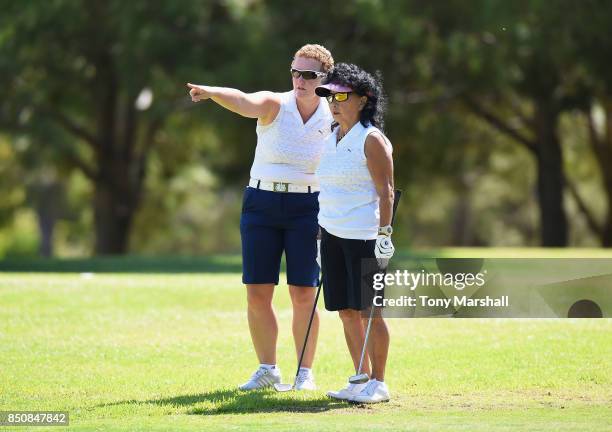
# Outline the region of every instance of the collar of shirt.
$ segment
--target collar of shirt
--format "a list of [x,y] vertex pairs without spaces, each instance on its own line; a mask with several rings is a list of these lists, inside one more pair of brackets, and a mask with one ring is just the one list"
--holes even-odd
[[[303,121],[301,115],[298,110],[296,97],[292,90],[289,95],[289,102],[287,105],[288,109],[293,115],[297,117],[304,126],[308,124],[313,125],[325,118],[326,107],[328,112],[330,110],[326,105],[324,98],[320,98],[319,104],[317,108],[313,114],[310,118],[305,124]],[[329,117],[331,117],[331,112],[329,112]]]

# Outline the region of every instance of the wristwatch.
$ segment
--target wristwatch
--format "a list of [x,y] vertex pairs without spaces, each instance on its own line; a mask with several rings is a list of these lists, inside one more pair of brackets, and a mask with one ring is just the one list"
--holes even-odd
[[393,234],[393,229],[391,225],[386,225],[388,226],[379,227],[378,230],[378,234],[381,235],[391,236],[392,232]]

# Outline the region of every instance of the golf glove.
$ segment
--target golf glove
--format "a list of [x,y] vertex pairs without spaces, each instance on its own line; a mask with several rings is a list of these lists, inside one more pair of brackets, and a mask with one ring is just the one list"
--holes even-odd
[[386,268],[388,264],[389,259],[393,256],[395,249],[389,235],[379,234],[376,239],[375,248],[375,256],[381,268]]
[[317,239],[317,254],[316,261],[320,268],[321,268],[321,240],[319,239]]

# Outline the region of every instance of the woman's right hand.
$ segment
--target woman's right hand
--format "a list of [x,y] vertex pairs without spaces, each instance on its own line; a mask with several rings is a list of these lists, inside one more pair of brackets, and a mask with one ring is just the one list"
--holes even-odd
[[281,101],[281,95],[272,92],[264,91],[247,94],[237,89],[222,87],[199,85],[188,83],[189,93],[193,102],[198,102],[202,100],[210,99],[223,107],[244,117],[251,118],[258,118],[261,125],[269,124],[277,115],[280,109]]
[[194,102],[200,102],[198,101],[209,99],[211,96],[209,92],[207,91],[205,86],[195,85],[196,84],[187,83],[187,87],[190,88],[189,94],[190,94],[193,103]]

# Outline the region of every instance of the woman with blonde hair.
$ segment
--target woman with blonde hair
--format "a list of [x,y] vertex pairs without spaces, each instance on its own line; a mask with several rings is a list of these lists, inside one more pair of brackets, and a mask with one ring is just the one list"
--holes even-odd
[[[331,53],[321,45],[309,44],[298,49],[291,63],[292,90],[284,93],[265,91],[245,93],[237,89],[188,84],[193,102],[210,99],[225,108],[242,116],[257,119],[257,144],[249,182],[244,193],[240,225],[242,245],[243,271],[242,279],[247,291],[248,320],[251,337],[260,366],[247,382],[239,387],[243,390],[253,390],[271,386],[282,381],[276,357],[278,326],[272,303],[274,288],[279,282],[281,255],[285,253],[289,291],[293,307],[292,329],[298,358],[304,341],[319,278],[319,267],[317,263],[318,203],[319,184],[314,173],[322,153],[324,140],[331,131],[332,118],[327,102],[315,95],[315,89],[334,64]],[[315,313],[301,368],[298,374],[295,388],[299,390],[312,390],[316,388],[312,367],[318,334],[319,318]]]

